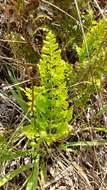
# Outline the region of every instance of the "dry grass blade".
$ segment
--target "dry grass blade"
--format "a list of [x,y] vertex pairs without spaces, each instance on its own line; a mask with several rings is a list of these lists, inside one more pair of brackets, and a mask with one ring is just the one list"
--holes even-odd
[[90,55],[89,54],[88,47],[86,39],[84,30],[84,26],[81,19],[80,11],[78,5],[77,0],[74,0],[77,11],[78,16],[80,25],[81,27],[82,32],[85,43],[87,55],[89,60],[90,60],[90,56],[89,58]]
[[20,107],[16,104],[9,98],[5,95],[1,93],[0,92],[0,97],[4,99],[5,101],[9,102],[13,105],[14,105],[18,112],[25,118],[30,122],[30,119],[26,116],[20,111]]
[[100,13],[105,21],[107,22],[107,19],[99,5],[97,1],[98,0],[94,0],[95,3]]
[[[48,4],[61,12],[75,21],[76,21],[76,23],[81,25],[80,21],[75,18],[71,15],[57,6],[52,3],[49,2],[45,0],[43,0],[41,1],[47,4]],[[88,28],[83,25],[83,26],[86,30]]]
[[25,80],[12,85],[6,86],[3,87],[4,92],[6,90],[13,89],[13,87],[17,86],[21,86],[19,85],[24,84],[31,81],[30,79],[26,80]]
[[[67,188],[67,184],[69,184],[69,187],[73,189],[71,190],[75,189],[75,186],[77,182],[75,181],[75,183],[74,184],[73,178],[74,176],[75,180],[76,180],[76,178],[80,178],[83,184],[84,184],[85,190],[93,190],[93,188],[85,172],[85,170],[84,172],[81,166],[80,166],[74,161],[67,159],[60,150],[57,149],[58,152],[52,153],[51,157],[52,156],[56,162],[56,168],[54,168],[55,170],[53,174],[54,176],[55,174],[55,178],[51,181],[44,185],[44,189],[46,189],[50,187],[51,190],[51,188],[55,189],[59,189],[61,188],[60,185],[57,187],[55,187],[62,182],[64,185],[64,183],[66,184],[66,188]],[[54,165],[55,167],[55,162]],[[72,179],[71,177],[72,175]],[[60,155],[57,155],[58,154]],[[56,183],[56,186],[55,185]]]
[[76,162],[72,162],[73,167],[77,170],[76,171],[80,177],[84,180],[85,185],[87,186],[87,190],[93,190],[92,185],[90,183],[90,181],[89,181],[87,176],[83,170],[82,167],[79,166]]
[[11,40],[0,39],[0,42],[6,42],[10,43],[9,42],[13,43],[17,43],[20,44],[18,43],[25,44],[29,42],[24,41]]

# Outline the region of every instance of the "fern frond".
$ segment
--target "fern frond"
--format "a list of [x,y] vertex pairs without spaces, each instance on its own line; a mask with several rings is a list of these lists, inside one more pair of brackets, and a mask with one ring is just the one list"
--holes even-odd
[[[107,48],[105,48],[105,44],[107,39],[106,37],[107,33],[107,29],[106,27],[107,23],[105,21],[101,20],[98,24],[92,27],[91,27],[90,31],[86,34],[86,41],[83,41],[82,47],[77,47],[78,56],[79,56],[80,63],[78,71],[79,80],[81,81],[84,80],[92,80],[92,78],[95,80],[96,84],[100,85],[100,80],[102,80],[104,75],[107,71],[106,56],[107,58]],[[86,44],[87,43],[88,53],[87,55]],[[81,76],[83,77],[80,77]]]
[[101,20],[99,23],[94,26],[90,28],[90,30],[86,35],[86,41],[84,40],[81,48],[77,48],[77,51],[79,56],[80,62],[82,62],[88,58],[86,47],[86,42],[87,44],[89,55],[90,60],[95,54],[97,49],[98,52],[99,50],[102,46],[106,40],[104,39],[106,39],[107,29],[107,23],[105,21]]
[[[68,96],[68,92],[66,84],[66,79],[65,75],[67,67],[67,65],[61,58],[60,51],[56,42],[56,39],[54,34],[50,31],[47,35],[43,46],[41,58],[40,62],[38,66],[41,80],[41,86],[39,87],[34,87],[35,100],[34,101],[35,118],[32,120],[31,125],[33,125],[35,130],[35,132],[34,136],[38,136],[42,139],[43,139],[49,144],[58,139],[63,137],[64,135],[68,134],[69,130],[68,124],[71,119],[72,115],[72,111],[68,108],[68,101],[67,103]],[[31,97],[31,94],[29,90],[25,93],[29,98],[29,100],[31,100],[30,95]]]

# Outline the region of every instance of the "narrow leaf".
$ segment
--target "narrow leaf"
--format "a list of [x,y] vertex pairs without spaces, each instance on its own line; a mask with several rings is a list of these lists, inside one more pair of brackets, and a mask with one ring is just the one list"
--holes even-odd
[[38,156],[35,161],[34,163],[34,167],[32,173],[32,174],[29,179],[26,189],[27,190],[36,190],[37,189],[38,181],[39,167],[39,156]]
[[32,168],[32,164],[26,164],[28,165],[24,165],[19,168],[17,168],[17,169],[6,174],[4,177],[0,178],[0,188],[2,186],[10,180],[11,180],[16,176],[21,173],[29,169],[30,168]]
[[107,145],[107,141],[102,141],[104,140],[100,141],[94,140],[96,141],[85,141],[71,142],[66,144],[65,147],[68,148],[75,146],[94,146]]

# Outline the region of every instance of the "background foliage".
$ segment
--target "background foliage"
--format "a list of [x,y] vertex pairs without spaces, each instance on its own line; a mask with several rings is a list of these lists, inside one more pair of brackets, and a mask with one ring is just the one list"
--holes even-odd
[[[105,1],[90,1],[84,0],[64,1],[48,0],[50,1],[40,0],[31,0],[27,1],[21,0],[16,1],[12,0],[0,4],[1,25],[0,32],[0,40],[1,44],[0,49],[0,105],[1,109],[0,114],[0,149],[1,153],[0,158],[0,188],[7,189],[24,189],[29,190],[53,188],[60,189],[60,186],[65,184],[65,188],[88,189],[106,189],[106,167],[107,123],[107,66],[107,28],[106,11],[107,9]],[[57,175],[65,171],[69,171],[67,174],[67,180],[61,176],[58,183]],[[73,180],[69,187],[65,182]],[[68,170],[72,165],[72,169]],[[52,185],[56,182],[56,186]],[[14,187],[10,186],[14,183]],[[77,180],[79,185],[77,186]]]

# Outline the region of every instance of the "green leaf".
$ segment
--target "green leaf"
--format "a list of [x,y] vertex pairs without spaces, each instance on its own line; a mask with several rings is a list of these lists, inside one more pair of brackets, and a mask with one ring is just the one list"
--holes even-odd
[[0,188],[2,186],[10,180],[11,180],[16,176],[21,173],[31,168],[32,168],[32,164],[27,164],[25,165],[19,167],[21,168],[18,168],[15,170],[8,173],[3,177],[0,178]]
[[43,156],[41,161],[41,165],[40,168],[41,166],[40,174],[40,178],[41,180],[40,179],[41,186],[44,186],[46,182],[46,172],[47,174],[46,167],[46,162],[44,156],[42,155]]
[[28,181],[27,185],[26,190],[36,190],[38,185],[38,181],[39,169],[39,158],[40,160],[39,156],[39,154],[34,162],[33,169],[33,170],[31,175]]
[[87,146],[85,147],[94,146],[98,146],[107,145],[107,141],[103,140],[99,141],[95,140],[91,141],[83,141],[73,142],[67,143],[63,146],[67,148],[68,148],[76,146]]
[[34,139],[34,136],[35,138],[38,134],[38,133],[35,129],[34,125],[33,124],[33,120],[32,123],[27,126],[24,126],[20,129],[22,129],[22,134],[23,132],[25,136],[26,135],[28,139]]
[[46,113],[48,110],[50,104],[48,103],[50,103],[47,97],[42,95],[38,95],[36,98],[36,108],[42,113]]

